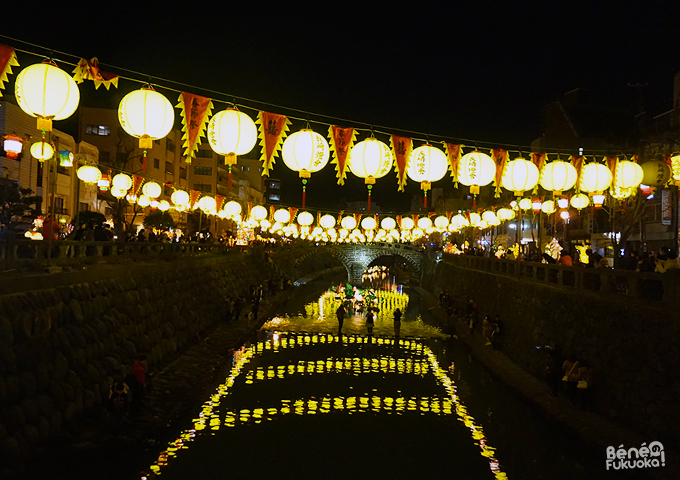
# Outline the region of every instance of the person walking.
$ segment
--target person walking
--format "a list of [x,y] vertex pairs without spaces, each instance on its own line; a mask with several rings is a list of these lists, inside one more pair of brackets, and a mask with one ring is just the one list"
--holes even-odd
[[374,325],[374,315],[373,311],[370,307],[367,311],[366,316],[366,323],[367,331],[369,336],[373,334],[372,333]]
[[339,307],[336,311],[336,314],[338,322],[338,334],[341,335],[342,333],[342,329],[346,312],[346,310],[343,304],[341,303]]
[[398,339],[400,336],[400,332],[402,313],[401,311],[398,307],[394,312],[394,325],[395,339]]
[[488,315],[483,318],[482,332],[485,339],[486,340],[485,345],[490,346],[492,345],[491,340],[492,335],[493,331],[493,325]]

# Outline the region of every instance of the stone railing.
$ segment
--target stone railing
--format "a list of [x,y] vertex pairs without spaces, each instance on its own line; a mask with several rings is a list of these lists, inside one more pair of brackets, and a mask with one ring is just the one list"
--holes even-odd
[[[146,242],[113,242],[91,241],[53,241],[51,252],[51,259],[60,259],[98,257],[117,257],[179,255],[226,254],[239,251],[243,247],[232,247],[217,243],[168,243]],[[48,258],[49,241],[22,240],[13,241],[8,245],[4,242],[0,242],[0,258],[2,262],[0,268],[5,265],[32,259],[38,260]]]
[[442,261],[460,267],[515,278],[523,281],[546,285],[568,291],[595,294],[623,298],[674,304],[680,296],[680,272],[660,274],[656,273],[640,273],[626,270],[573,267],[557,265],[473,256],[444,254]]

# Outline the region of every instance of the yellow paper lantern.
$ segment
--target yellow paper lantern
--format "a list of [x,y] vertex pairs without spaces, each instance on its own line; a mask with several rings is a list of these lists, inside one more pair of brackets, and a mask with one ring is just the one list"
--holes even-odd
[[137,203],[138,205],[142,207],[145,207],[150,206],[151,200],[148,196],[144,195],[142,195],[138,198]]
[[408,217],[403,217],[401,221],[401,229],[404,230],[410,230],[414,228],[415,224],[414,220],[412,218]]
[[478,226],[481,222],[482,221],[481,216],[477,213],[472,212],[470,213],[469,214],[469,225],[474,227]]
[[539,178],[539,171],[535,164],[523,158],[518,158],[507,163],[504,170],[501,182],[502,187],[510,191],[514,192],[515,196],[522,196],[525,191],[531,190],[537,185]]
[[643,177],[642,184],[652,186],[662,186],[666,184],[671,177],[671,170],[666,162],[655,160],[651,160],[640,165],[643,170]]
[[165,96],[150,88],[144,88],[128,93],[121,101],[118,108],[119,122],[125,131],[132,136],[139,138],[139,148],[148,149],[152,147],[152,140],[163,138],[170,132],[174,123],[174,112],[171,104]]
[[392,230],[396,228],[396,222],[393,218],[389,217],[386,217],[381,220],[381,227],[386,230]]
[[16,78],[15,87],[15,94],[18,105],[26,113],[34,117],[38,117],[38,129],[52,130],[52,120],[60,120],[70,117],[75,111],[78,106],[80,96],[78,86],[70,75],[52,63],[44,62],[44,63],[32,65],[22,70]]
[[587,207],[590,203],[588,196],[583,194],[576,194],[571,197],[570,202],[571,206],[579,210]]
[[341,219],[341,226],[346,230],[350,231],[356,228],[357,224],[357,222],[353,216],[347,216]]
[[213,197],[207,196],[203,196],[205,197],[201,197],[198,203],[198,207],[205,213],[213,213],[216,209],[216,201]]
[[189,204],[190,198],[188,193],[182,190],[175,190],[171,196],[172,202],[177,206],[186,206]]
[[133,185],[133,181],[131,177],[123,173],[119,173],[113,177],[112,182],[113,187],[118,189],[128,191]]
[[592,193],[602,192],[610,186],[612,182],[612,175],[610,170],[605,165],[597,163],[589,163],[583,167],[581,179],[580,189],[585,192]]
[[418,223],[417,224],[418,228],[422,230],[426,230],[432,227],[432,221],[427,217],[422,217],[418,219]]
[[505,221],[512,220],[515,216],[514,212],[510,209],[506,208],[502,208],[497,211],[497,218],[502,221]]
[[435,227],[440,230],[443,231],[448,227],[449,223],[448,217],[440,215],[435,218],[434,223]]
[[151,181],[143,185],[142,190],[143,194],[150,198],[150,199],[159,197],[162,191],[161,187],[158,183]]
[[168,202],[165,200],[161,200],[158,204],[157,208],[161,211],[165,211],[169,210],[170,206],[169,202]]
[[449,230],[451,231],[453,226],[454,231],[455,230],[459,230],[459,229],[470,225],[470,222],[464,215],[458,214],[453,217],[452,218],[449,225]]
[[552,191],[555,195],[559,195],[564,191],[568,190],[574,187],[577,179],[577,171],[571,163],[557,160],[544,165],[540,177],[540,184],[545,190]]
[[290,219],[290,214],[288,210],[282,208],[277,210],[274,213],[274,219],[277,223],[284,224],[288,223]]
[[309,226],[313,224],[314,220],[314,216],[310,213],[305,211],[306,212],[301,212],[297,217],[297,222],[302,226]]
[[[224,207],[224,210],[230,218],[241,214],[242,210],[241,204],[235,201],[228,201]],[[266,209],[265,211],[265,217],[266,215]]]
[[115,187],[112,187],[110,191],[112,195],[116,198],[120,199],[124,198],[127,194],[127,190],[123,190]]
[[93,166],[85,165],[78,168],[77,173],[78,178],[82,181],[88,184],[96,184],[102,179],[102,175],[98,167]]
[[497,222],[497,218],[496,214],[492,211],[484,211],[482,214],[481,219],[490,225],[495,223]]
[[629,189],[638,187],[641,183],[644,175],[642,168],[636,163],[629,161],[619,161],[616,167],[615,174],[615,179],[614,186],[620,189]]
[[527,210],[532,209],[532,199],[528,198],[522,198],[519,202],[519,208],[523,210]]
[[673,179],[677,182],[680,181],[680,154],[675,154],[671,156],[671,161],[672,175]]
[[492,158],[485,154],[479,151],[474,151],[465,155],[460,159],[458,167],[458,179],[461,184],[471,187],[471,193],[478,194],[480,186],[485,186],[491,183],[494,178],[496,171],[496,165]]
[[268,213],[266,208],[262,206],[259,205],[255,206],[251,209],[251,218],[252,218],[257,221],[260,222],[267,218]]
[[248,154],[255,146],[257,139],[257,129],[253,120],[246,114],[234,108],[229,108],[215,114],[209,122],[207,130],[209,143],[212,149],[218,154],[225,155],[227,164],[232,164],[236,163],[236,156]]
[[287,167],[298,172],[301,178],[310,178],[311,173],[321,170],[327,163],[329,159],[329,146],[325,138],[321,135],[309,129],[303,129],[288,136],[284,142],[282,152],[283,160]]
[[542,203],[541,207],[541,211],[549,215],[554,213],[556,210],[555,202],[552,200],[547,200]]
[[374,230],[377,226],[377,223],[374,217],[370,216],[369,216],[362,219],[361,224],[362,229],[370,231]]
[[422,190],[431,190],[431,183],[440,180],[445,174],[447,170],[447,161],[446,156],[442,150],[427,144],[417,148],[412,151],[407,171],[408,177],[415,181],[420,182]]
[[385,176],[391,169],[393,161],[391,150],[386,144],[372,137],[358,143],[351,149],[350,156],[348,160],[349,169],[354,175],[365,179],[365,184],[371,185],[375,183],[375,179]]
[[35,158],[42,162],[51,159],[54,155],[55,150],[50,143],[43,140],[41,140],[32,144],[30,150],[31,155]]
[[331,229],[335,226],[336,222],[336,220],[334,216],[327,214],[322,216],[320,220],[320,224],[323,228],[327,229]]

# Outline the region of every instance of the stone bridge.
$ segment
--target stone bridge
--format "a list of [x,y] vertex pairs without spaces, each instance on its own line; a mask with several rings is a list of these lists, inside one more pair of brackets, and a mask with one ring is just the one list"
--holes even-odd
[[314,248],[313,250],[299,258],[296,262],[296,266],[301,265],[305,260],[312,256],[323,254],[329,254],[341,261],[347,270],[348,276],[348,281],[353,284],[361,284],[363,273],[373,261],[382,256],[398,256],[404,259],[416,274],[421,274],[421,259],[422,255],[416,247],[397,243],[393,244],[389,243],[377,243],[372,245],[350,244],[346,244],[332,245]]

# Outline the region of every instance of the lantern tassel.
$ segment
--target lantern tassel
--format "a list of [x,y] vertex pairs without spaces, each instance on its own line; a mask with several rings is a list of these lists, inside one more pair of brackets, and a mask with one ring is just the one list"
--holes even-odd
[[371,209],[371,193],[372,185],[368,185],[368,197],[367,208],[367,212],[370,213]]
[[305,179],[302,180],[303,185],[302,198],[302,207],[304,211],[306,208],[306,186],[307,180]]
[[228,167],[228,189],[231,190],[232,182],[232,167],[230,164]]
[[147,167],[147,150],[145,150],[143,151],[143,155],[142,170],[145,171],[146,171]]
[[476,194],[473,194],[473,210],[476,209]]

